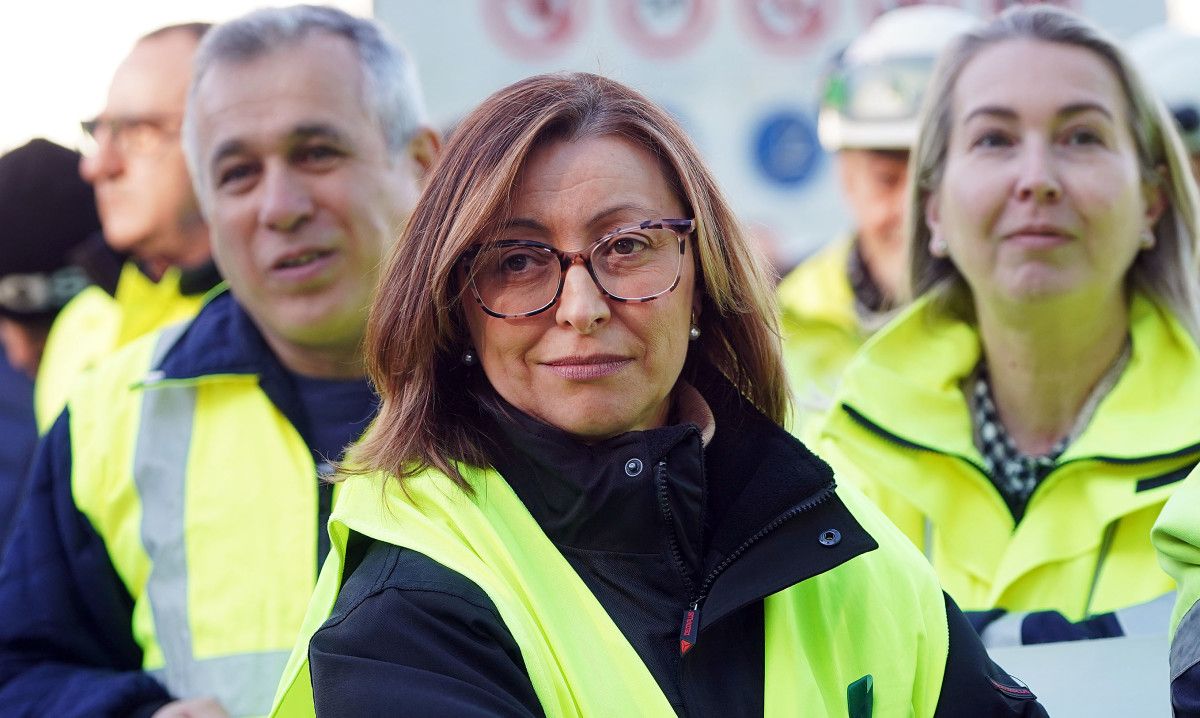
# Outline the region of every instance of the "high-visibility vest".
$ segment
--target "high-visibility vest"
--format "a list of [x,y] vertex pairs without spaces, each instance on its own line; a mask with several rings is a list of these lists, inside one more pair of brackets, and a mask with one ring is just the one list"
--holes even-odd
[[103,540],[113,565],[133,600],[132,633],[143,652],[143,665],[177,698],[215,696],[232,716],[265,715],[301,622],[316,576],[318,493],[314,460],[303,438],[258,386],[257,375],[226,373],[171,379],[156,370],[160,358],[183,330],[182,324],[132,342],[82,380],[69,400],[72,455],[72,490],[76,505]]
[[861,327],[855,309],[855,299],[847,274],[853,237],[847,236],[835,241],[797,267],[781,281],[777,293],[781,314],[782,352],[795,402],[794,432],[801,437],[809,436],[833,398],[842,373],[852,357],[870,335]]
[[125,263],[119,278],[115,298],[96,285],[86,288],[70,301],[57,316],[47,339],[35,385],[35,415],[40,433],[45,433],[59,415],[73,386],[80,376],[103,358],[131,341],[148,333],[193,317],[204,303],[203,295],[182,295],[179,285],[181,273],[178,268],[170,268],[158,282],[151,281],[133,262]]
[[1167,498],[1200,457],[1200,426],[1195,417],[1200,401],[1200,353],[1188,332],[1165,310],[1139,294],[1130,303],[1132,355],[1117,383],[1098,405],[1088,425],[1060,457],[1058,464],[1033,492],[1021,521],[1016,524],[1003,498],[988,477],[974,441],[972,420],[961,384],[981,358],[977,329],[943,310],[928,296],[872,338],[846,372],[837,402],[820,433],[817,452],[831,464],[840,480],[857,484],[931,560],[944,587],[964,610],[1057,611],[1073,621],[1153,601],[1174,590],[1174,582],[1157,566],[1149,531]]
[[[649,670],[600,604],[503,479],[493,471],[463,469],[475,492],[472,498],[433,470],[406,482],[406,490],[378,475],[354,476],[344,482],[330,522],[331,552],[324,566],[297,645],[280,685],[272,715],[290,718],[315,714],[307,657],[308,641],[330,614],[343,579],[347,541],[351,532],[415,550],[473,581],[490,597],[520,650],[534,689],[547,716],[667,716],[675,714]],[[861,495],[852,489],[839,495],[881,547],[765,598],[765,715],[848,715],[848,685],[866,679],[873,683],[874,716],[931,716],[937,707],[948,650],[948,632],[943,595],[924,560]]]

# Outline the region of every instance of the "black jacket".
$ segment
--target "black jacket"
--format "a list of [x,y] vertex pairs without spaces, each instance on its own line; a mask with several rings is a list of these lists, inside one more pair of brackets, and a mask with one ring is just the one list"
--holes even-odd
[[[492,462],[631,643],[679,715],[763,715],[763,598],[878,547],[836,496],[831,470],[795,439],[748,406],[723,379],[696,383],[715,415],[716,437],[703,447],[699,427],[690,423],[625,434],[587,446],[506,406],[495,412],[499,449]],[[542,715],[516,643],[487,595],[468,579],[411,550],[352,535],[342,589],[331,616],[309,642],[310,669],[318,716],[385,715],[401,710],[406,715]],[[1031,694],[992,663],[957,607],[947,598],[950,650],[938,716],[1044,716]],[[686,655],[681,652],[681,631],[688,609],[699,610],[699,631]]]

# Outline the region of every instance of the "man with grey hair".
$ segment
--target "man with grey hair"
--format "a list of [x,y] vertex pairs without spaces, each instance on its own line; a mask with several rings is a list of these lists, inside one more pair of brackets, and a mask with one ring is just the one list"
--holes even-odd
[[422,176],[440,145],[427,125],[412,63],[372,23],[329,8],[299,6],[258,11],[210,31],[197,52],[183,132],[189,168],[228,291],[211,299],[193,320],[139,340],[104,362],[80,384],[39,450],[27,499],[0,570],[0,703],[19,714],[189,716],[265,714],[301,621],[328,541],[323,529],[333,496],[321,479],[373,414],[376,401],[364,377],[359,349],[380,261],[416,201]]

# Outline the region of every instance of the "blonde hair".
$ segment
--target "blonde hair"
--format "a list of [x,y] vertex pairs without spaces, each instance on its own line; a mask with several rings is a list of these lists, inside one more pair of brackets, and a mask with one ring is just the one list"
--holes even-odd
[[1068,12],[1048,6],[1013,7],[982,28],[960,36],[940,58],[926,95],[917,142],[912,156],[906,222],[909,262],[907,299],[913,299],[936,288],[965,289],[965,282],[951,261],[933,256],[929,250],[930,232],[923,213],[928,199],[941,183],[952,129],[953,94],[957,80],[966,65],[986,48],[1006,41],[1024,39],[1073,46],[1091,51],[1112,69],[1122,88],[1144,183],[1163,188],[1168,204],[1154,228],[1156,246],[1139,253],[1127,275],[1134,286],[1151,295],[1168,307],[1195,338],[1200,338],[1200,297],[1196,242],[1198,200],[1188,156],[1169,114],[1144,83],[1133,66],[1116,44],[1083,19]]
[[665,179],[696,221],[694,248],[702,310],[698,318],[702,336],[690,347],[684,378],[702,361],[718,369],[759,411],[781,424],[788,404],[781,358],[772,283],[763,263],[683,130],[668,114],[631,88],[587,72],[534,76],[496,92],[460,122],[454,131],[402,235],[387,260],[366,330],[366,367],[383,400],[378,416],[347,462],[360,471],[384,470],[402,479],[433,466],[469,490],[454,464],[486,466],[492,440],[479,404],[496,398],[481,371],[462,366],[461,355],[469,343],[461,305],[465,295],[454,270],[466,249],[492,239],[514,200],[510,195],[531,152],[550,143],[613,135],[642,146],[660,161]]

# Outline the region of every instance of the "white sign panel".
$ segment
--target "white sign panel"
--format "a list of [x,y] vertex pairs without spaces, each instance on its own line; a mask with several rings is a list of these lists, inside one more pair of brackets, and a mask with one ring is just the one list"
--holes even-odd
[[[849,226],[835,183],[832,159],[821,150],[815,135],[815,114],[821,74],[829,58],[875,17],[893,6],[913,4],[902,0],[437,0],[375,0],[375,13],[417,57],[434,120],[444,129],[494,90],[528,75],[556,70],[582,70],[600,73],[635,86],[675,114],[694,138],[741,217],[775,250],[783,264],[791,264]],[[1162,1],[1062,0],[1121,37],[1165,19]],[[987,15],[1007,4],[1004,0],[948,1]]]

